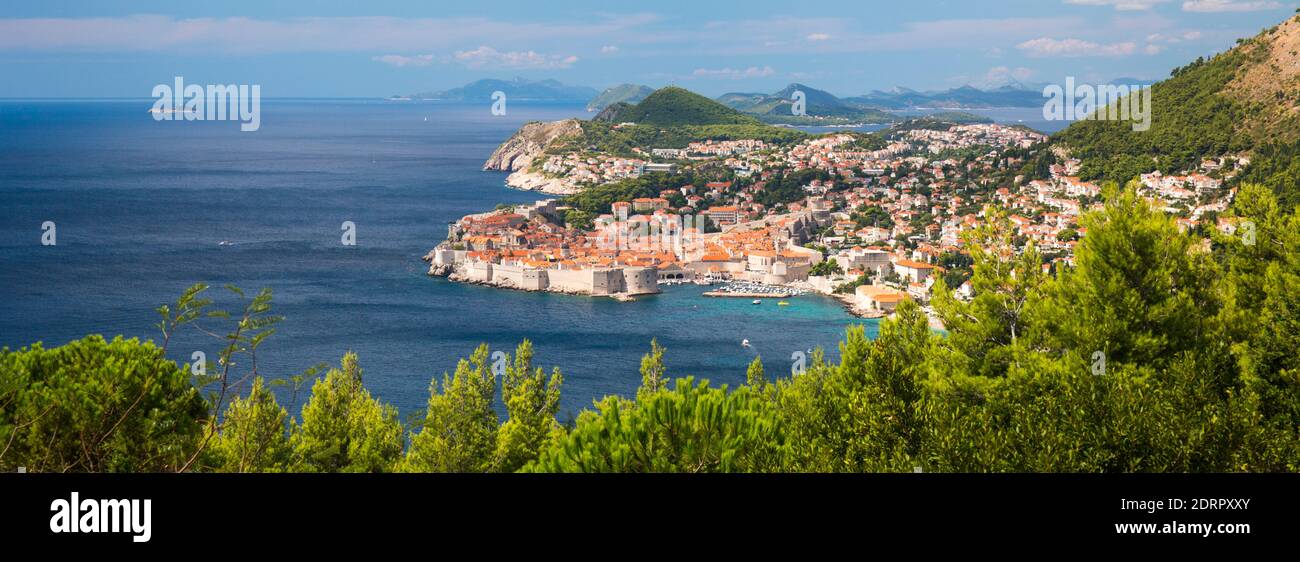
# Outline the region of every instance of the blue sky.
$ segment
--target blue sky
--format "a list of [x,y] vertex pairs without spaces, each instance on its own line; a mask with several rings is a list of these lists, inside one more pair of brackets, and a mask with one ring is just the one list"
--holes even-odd
[[52,1],[7,2],[0,6],[0,97],[149,97],[152,87],[182,74],[188,82],[261,84],[264,97],[382,96],[454,87],[479,78],[547,78],[600,88],[629,81],[658,87],[672,82],[712,96],[731,91],[774,91],[794,81],[846,96],[900,85],[920,89],[998,85],[1012,79],[1027,83],[1060,82],[1068,75],[1087,82],[1124,77],[1157,79],[1187,61],[1229,48],[1238,37],[1249,36],[1294,14],[1297,2],[1266,0],[1074,0],[860,1],[824,2],[805,0],[726,2],[661,0],[651,3],[577,0],[448,2],[373,0],[367,2],[238,0],[182,6],[176,1]]

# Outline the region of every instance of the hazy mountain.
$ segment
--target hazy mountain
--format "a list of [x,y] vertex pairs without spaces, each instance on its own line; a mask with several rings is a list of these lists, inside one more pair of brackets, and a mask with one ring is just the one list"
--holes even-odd
[[791,108],[796,90],[804,93],[807,114],[817,116],[834,116],[855,113],[857,108],[843,102],[839,98],[828,92],[797,83],[793,83],[779,91],[771,94],[753,93],[728,93],[714,99],[718,102],[743,112],[764,115],[791,115]]
[[[847,102],[828,92],[798,83],[792,83],[781,90],[770,94],[758,93],[728,93],[718,97],[716,101],[739,111],[760,116],[764,121],[794,124],[815,124],[819,121],[868,121],[881,122],[893,120],[891,116],[881,112],[876,108],[871,108]],[[805,104],[804,116],[795,116],[792,111],[796,92],[802,92]]]
[[481,101],[490,102],[493,92],[500,91],[506,94],[508,99],[521,100],[546,101],[586,102],[597,96],[598,92],[593,88],[582,86],[569,86],[552,79],[532,81],[520,77],[513,80],[482,79],[461,87],[437,92],[423,92],[410,96],[416,99],[428,99],[462,101]]
[[587,106],[587,111],[599,111],[616,103],[623,103],[636,104],[648,97],[655,90],[647,86],[626,83],[606,89],[589,102]]
[[994,89],[980,89],[969,85],[940,91],[921,92],[905,88],[896,88],[886,91],[877,90],[864,95],[847,98],[843,101],[863,106],[884,109],[934,108],[971,109],[1002,107],[1038,107],[1044,103],[1041,88],[1030,89],[1022,84],[1008,84]]

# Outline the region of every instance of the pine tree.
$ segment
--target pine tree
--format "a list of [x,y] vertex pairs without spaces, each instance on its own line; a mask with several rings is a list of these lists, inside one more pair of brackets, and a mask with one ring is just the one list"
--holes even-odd
[[640,366],[641,384],[637,391],[638,397],[653,394],[666,388],[668,382],[665,375],[666,369],[663,359],[666,350],[658,344],[657,339],[652,339],[652,347],[651,352],[643,356]]
[[729,393],[726,388],[710,388],[707,381],[697,383],[690,377],[676,381],[673,388],[649,394],[631,404],[612,396],[597,404],[598,413],[585,412],[573,431],[542,452],[539,458],[524,469],[530,472],[763,472],[784,470],[788,456],[785,434],[770,400],[745,387]]
[[765,375],[761,356],[756,356],[747,369],[746,380],[746,385],[757,391],[764,391],[768,385]]
[[555,440],[563,436],[564,431],[555,417],[559,409],[560,389],[564,378],[557,367],[548,381],[543,370],[532,366],[533,348],[530,341],[524,340],[516,349],[513,364],[508,366],[502,384],[502,397],[506,407],[508,418],[499,428],[494,463],[494,470],[505,472],[514,472],[536,458],[541,450]]
[[1013,242],[1015,231],[1005,211],[989,207],[985,209],[985,223],[964,235],[973,263],[972,288],[975,294],[970,302],[961,302],[954,297],[941,278],[933,288],[935,308],[949,331],[946,347],[955,352],[956,368],[962,373],[987,377],[1002,376],[1016,357],[1032,346],[1033,338],[1040,336],[1034,325],[1034,312],[1041,299],[1039,290],[1048,280],[1041,267],[1042,257],[1032,243],[1018,253]]
[[355,353],[348,353],[343,357],[341,369],[332,369],[313,385],[311,397],[302,409],[302,422],[293,426],[291,436],[295,469],[306,472],[385,472],[393,469],[402,452],[404,434],[395,409],[376,400],[362,384],[362,373]]
[[412,472],[486,472],[492,469],[499,423],[493,404],[496,393],[496,382],[488,364],[489,348],[485,344],[479,346],[470,358],[459,362],[454,376],[444,376],[440,394],[436,378],[430,385],[430,395],[426,414],[420,431],[414,435],[402,469]]
[[210,447],[217,470],[228,472],[280,472],[285,470],[289,462],[291,451],[288,441],[286,423],[288,412],[278,404],[274,395],[260,377],[255,380],[247,397],[237,397],[231,401],[224,415],[220,432]]
[[1117,193],[1112,185],[1103,210],[1085,215],[1081,220],[1088,233],[1076,249],[1074,269],[1062,272],[1044,309],[1051,315],[1057,351],[1087,358],[1104,357],[1107,364],[1127,363],[1160,367],[1182,352],[1203,347],[1211,329],[1208,320],[1220,307],[1211,287],[1217,273],[1207,254],[1193,248],[1191,237],[1179,232],[1170,218],[1136,195],[1135,183]]

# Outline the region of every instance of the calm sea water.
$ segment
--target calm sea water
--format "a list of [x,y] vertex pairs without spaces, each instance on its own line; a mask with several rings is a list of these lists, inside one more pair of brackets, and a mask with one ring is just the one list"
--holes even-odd
[[[276,310],[286,318],[258,356],[263,373],[281,377],[322,361],[335,364],[347,350],[358,352],[368,388],[406,413],[423,408],[430,379],[452,369],[481,342],[509,351],[525,337],[535,342],[538,364],[564,370],[563,409],[569,416],[607,394],[632,394],[639,383],[638,362],[654,337],[667,347],[669,373],[738,385],[756,353],[763,356],[768,373],[789,373],[792,352],[823,346],[832,357],[846,325],[855,322],[832,300],[814,296],[795,298],[789,307],[701,297],[702,288],[684,285],[632,303],[563,295],[523,293],[454,283],[428,277],[421,256],[445,237],[448,221],[504,203],[534,201],[540,196],[503,187],[504,174],[479,171],[491,151],[523,122],[588,115],[579,106],[511,104],[508,116],[492,117],[486,105],[444,105],[351,100],[263,100],[261,131],[242,134],[232,122],[155,122],[147,112],[151,101],[0,101],[0,345],[16,348],[40,341],[51,347],[93,333],[157,339],[154,309],[196,282],[274,289]],[[169,355],[181,362],[200,349],[214,360],[219,345],[192,332],[174,341]],[[345,248],[340,241],[343,220],[357,224],[357,246]],[[57,246],[41,246],[42,222],[56,222]],[[213,290],[228,308],[237,304]]]

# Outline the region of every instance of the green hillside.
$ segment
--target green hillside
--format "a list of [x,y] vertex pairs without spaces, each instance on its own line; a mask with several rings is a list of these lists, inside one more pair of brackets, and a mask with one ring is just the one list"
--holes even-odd
[[1240,40],[1235,48],[1208,59],[1201,59],[1173,71],[1170,78],[1153,86],[1151,128],[1146,132],[1133,131],[1131,122],[1107,121],[1080,121],[1054,136],[1053,141],[1084,161],[1081,174],[1086,179],[1109,179],[1123,182],[1139,174],[1157,170],[1168,173],[1194,169],[1202,158],[1253,152],[1264,145],[1293,143],[1300,138],[1300,121],[1297,117],[1300,73],[1295,63],[1296,45],[1300,40],[1300,17],[1296,17],[1251,39]]
[[617,116],[618,121],[665,127],[713,125],[759,125],[759,121],[753,117],[680,87],[667,87],[656,91],[637,104],[619,112]]

